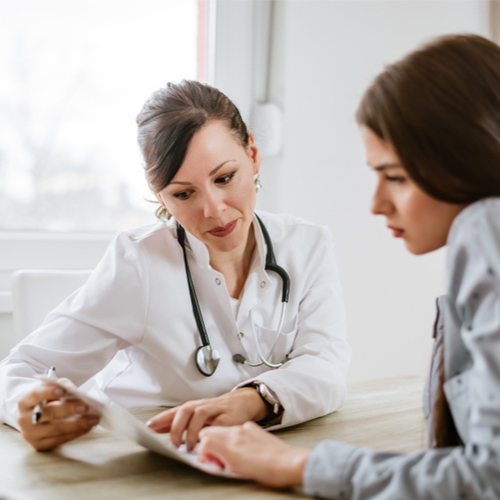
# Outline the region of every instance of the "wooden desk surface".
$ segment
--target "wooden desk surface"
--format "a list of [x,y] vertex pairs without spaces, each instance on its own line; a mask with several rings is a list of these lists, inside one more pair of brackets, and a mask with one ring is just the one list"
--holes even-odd
[[[273,491],[252,483],[214,477],[148,451],[133,443],[120,440],[99,427],[87,435],[49,452],[36,452],[22,439],[20,433],[5,425],[0,425],[0,499],[10,500],[33,499],[50,500],[111,499],[210,499],[233,498],[240,500],[259,498],[270,499],[289,497],[303,498],[299,491]],[[290,444],[311,448],[320,441],[326,439],[340,440],[380,450],[403,452],[416,451],[425,447],[424,424],[421,403],[423,380],[415,376],[350,383],[347,403],[339,412],[275,433]],[[132,412],[145,421],[159,409],[143,409]]]

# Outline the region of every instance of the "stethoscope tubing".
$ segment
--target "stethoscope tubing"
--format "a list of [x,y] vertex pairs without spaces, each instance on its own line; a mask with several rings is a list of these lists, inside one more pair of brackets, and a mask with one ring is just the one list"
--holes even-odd
[[273,351],[276,343],[281,333],[284,318],[286,310],[287,302],[282,302],[282,309],[279,326],[278,327],[277,333],[269,350],[267,357],[264,357],[258,341],[254,326],[253,317],[251,319],[251,326],[253,339],[257,350],[258,355],[261,361],[257,363],[252,363],[248,360],[244,360],[244,364],[253,367],[258,367],[263,365],[263,364],[271,368],[277,368],[281,367],[284,363],[284,361],[274,364],[269,361]]
[[[211,347],[210,340],[205,326],[201,309],[197,297],[189,267],[185,245],[185,229],[177,222],[177,230],[178,242],[182,248],[186,274],[191,302],[195,319],[199,332],[202,343],[201,347],[197,349],[195,357],[196,366],[201,373],[206,376],[211,376],[214,372],[220,359],[217,351]],[[267,356],[268,357],[264,357],[258,341],[254,325],[253,318],[251,316],[252,334],[260,361],[259,363],[251,363],[239,354],[233,356],[233,361],[253,367],[257,367],[264,364],[271,368],[278,368],[283,365],[284,361],[275,365],[269,361],[277,341],[281,333],[290,291],[290,279],[288,273],[281,267],[276,262],[272,243],[267,229],[260,218],[255,214],[263,235],[267,248],[265,270],[275,272],[282,278],[282,309],[277,332]],[[204,356],[205,347],[209,347],[210,355],[217,357],[213,369],[208,369],[206,360],[201,364],[198,358],[198,355]]]
[[187,259],[187,255],[185,249],[185,230],[179,223],[177,229],[178,240],[183,250],[183,254],[188,285],[193,312],[203,346],[210,346],[210,341],[204,322],[200,306],[198,302]]

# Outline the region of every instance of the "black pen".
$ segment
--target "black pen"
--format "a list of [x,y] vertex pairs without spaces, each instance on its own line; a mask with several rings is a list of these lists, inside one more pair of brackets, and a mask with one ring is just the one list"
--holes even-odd
[[[35,406],[33,410],[32,417],[32,423],[35,424],[41,419],[46,401],[47,400],[45,400]],[[58,378],[56,375],[55,371],[55,367],[52,366],[52,367],[48,369],[47,373],[45,375],[46,378],[51,378],[49,379],[57,380]]]

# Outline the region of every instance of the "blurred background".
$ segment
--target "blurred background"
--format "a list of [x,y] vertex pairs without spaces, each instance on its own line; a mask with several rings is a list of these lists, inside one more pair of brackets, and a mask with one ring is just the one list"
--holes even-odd
[[258,209],[295,214],[332,229],[347,310],[348,339],[354,350],[350,381],[399,375],[425,375],[429,358],[436,296],[444,292],[445,249],[418,258],[405,252],[401,241],[392,239],[383,219],[369,215],[374,176],[368,169],[354,115],[362,93],[374,76],[389,64],[432,37],[448,33],[475,33],[496,39],[500,16],[497,1],[471,0],[88,0],[0,0],[0,273],[0,360],[14,344],[10,277],[16,269],[91,269],[96,265],[115,231],[155,221],[151,194],[143,178],[142,163],[136,141],[135,118],[148,96],[168,81],[189,78],[207,82],[221,89],[235,101],[255,136],[263,155]]

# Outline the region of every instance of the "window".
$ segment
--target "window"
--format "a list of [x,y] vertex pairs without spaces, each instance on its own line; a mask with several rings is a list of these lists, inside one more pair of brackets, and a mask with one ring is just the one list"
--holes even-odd
[[253,17],[256,3],[250,0],[87,0],[83,2],[58,0],[0,0],[0,67],[2,78],[0,93],[0,293],[0,313],[11,311],[10,282],[12,272],[18,269],[89,269],[96,265],[115,231],[154,221],[154,207],[145,200],[152,197],[145,182],[136,137],[135,117],[150,94],[170,80],[194,78],[213,84],[229,95],[240,108],[246,121],[249,117],[253,87]]
[[169,81],[197,77],[198,0],[88,0],[81,2],[58,0],[2,0],[2,15],[0,19],[0,73],[2,77],[0,98],[0,230],[83,231],[113,231],[153,221],[152,206],[144,199],[151,198],[141,167],[141,159],[136,140],[135,118],[148,96]]

